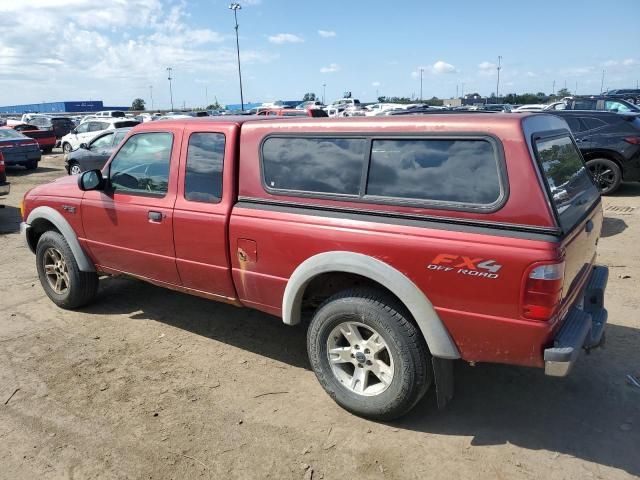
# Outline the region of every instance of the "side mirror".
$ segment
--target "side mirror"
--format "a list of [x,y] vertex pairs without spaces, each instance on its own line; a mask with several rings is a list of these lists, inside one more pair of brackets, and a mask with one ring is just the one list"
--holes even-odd
[[77,132],[76,128],[74,128],[70,130],[70,133],[75,134],[73,135],[77,134]]
[[100,170],[95,169],[86,171],[80,174],[78,178],[78,186],[80,190],[84,191],[99,190],[103,190],[105,185],[105,181]]
[[80,150],[81,149],[89,150],[89,148],[88,144],[84,143],[81,143],[79,146]]

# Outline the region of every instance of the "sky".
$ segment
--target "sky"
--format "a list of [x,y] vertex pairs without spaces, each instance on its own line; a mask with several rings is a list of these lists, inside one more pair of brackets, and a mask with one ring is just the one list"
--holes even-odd
[[[612,0],[606,4],[589,0],[538,0],[534,2],[497,0],[441,2],[420,0],[398,2],[374,0],[244,0],[238,15],[240,51],[245,102],[301,99],[305,92],[313,92],[330,103],[347,90],[362,101],[374,101],[378,95],[420,97],[420,70],[422,69],[423,98],[449,98],[463,92],[489,95],[496,90],[496,63],[501,55],[500,93],[551,92],[565,87],[579,94],[599,93],[604,69],[604,88],[635,88],[640,78],[640,29],[633,19],[640,11],[638,0]],[[174,106],[200,107],[217,99],[221,104],[240,103],[233,13],[224,0],[0,0],[0,105],[78,100],[103,100],[106,105],[128,105],[138,96],[156,108],[169,108],[170,98],[166,68],[171,66]]]

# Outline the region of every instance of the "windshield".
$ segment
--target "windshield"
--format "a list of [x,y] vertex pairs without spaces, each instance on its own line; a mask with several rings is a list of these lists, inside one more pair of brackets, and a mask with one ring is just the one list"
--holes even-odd
[[0,129],[0,140],[28,139],[26,138],[29,138],[22,134],[12,129],[6,129],[2,128],[4,129]]
[[558,213],[560,225],[564,232],[569,232],[581,219],[599,197],[599,193],[589,174],[579,153],[570,137],[566,136],[537,140],[536,145],[538,159],[541,164],[545,178],[551,194],[551,199]]

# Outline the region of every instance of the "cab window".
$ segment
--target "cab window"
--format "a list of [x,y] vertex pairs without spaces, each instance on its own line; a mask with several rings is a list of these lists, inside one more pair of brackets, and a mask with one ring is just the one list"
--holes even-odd
[[193,133],[189,139],[185,177],[185,200],[208,203],[219,203],[222,195],[222,181],[225,141],[225,135],[218,133]]
[[170,159],[173,139],[173,135],[169,133],[151,132],[153,133],[143,133],[130,137],[118,152],[110,165],[109,172],[110,183],[114,191],[123,194],[164,197],[168,189]]

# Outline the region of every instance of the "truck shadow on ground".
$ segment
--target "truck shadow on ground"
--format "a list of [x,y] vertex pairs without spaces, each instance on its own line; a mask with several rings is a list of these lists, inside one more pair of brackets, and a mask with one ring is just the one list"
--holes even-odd
[[[394,427],[428,434],[471,437],[472,446],[512,444],[525,449],[548,451],[549,467],[562,456],[572,457],[623,470],[633,475],[640,475],[640,390],[625,383],[625,374],[640,374],[640,330],[609,324],[607,331],[609,348],[598,350],[589,355],[582,354],[570,377],[559,379],[544,376],[542,370],[487,364],[471,367],[461,362],[456,363],[456,398],[443,410],[437,410],[433,390],[405,417],[392,423]],[[153,320],[209,338],[297,367],[309,369],[306,353],[306,333],[304,327],[288,327],[276,318],[256,311],[234,307],[162,289],[130,279],[103,279],[99,300],[85,311],[95,314],[130,314],[131,319]]]
[[601,235],[604,238],[614,236],[621,233],[628,228],[627,224],[623,219],[606,216],[603,219]]

